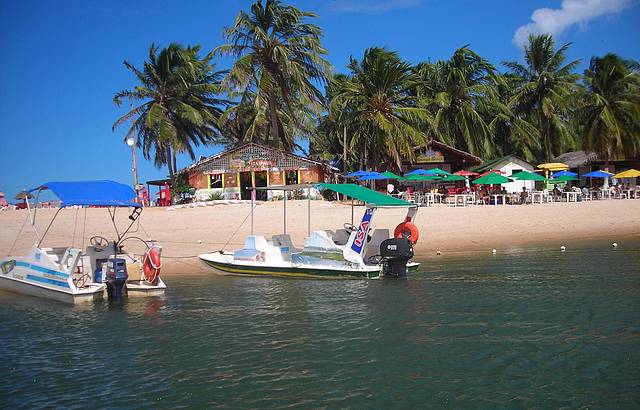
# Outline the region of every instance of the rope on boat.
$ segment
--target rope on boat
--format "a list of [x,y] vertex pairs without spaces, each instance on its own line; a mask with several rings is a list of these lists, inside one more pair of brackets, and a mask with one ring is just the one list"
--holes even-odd
[[7,256],[11,256],[11,255],[16,243],[17,243],[18,238],[22,232],[26,223],[28,218],[29,218],[29,216],[28,212],[25,216],[25,218],[21,227],[19,231],[15,237],[12,245]]

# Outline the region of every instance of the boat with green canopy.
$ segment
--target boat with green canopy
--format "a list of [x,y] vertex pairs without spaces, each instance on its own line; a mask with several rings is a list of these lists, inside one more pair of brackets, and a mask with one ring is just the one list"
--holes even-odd
[[[307,224],[307,237],[302,248],[296,248],[286,230],[286,194],[284,198],[284,233],[269,237],[254,234],[254,208],[252,200],[250,235],[246,238],[243,248],[232,252],[218,251],[199,255],[200,261],[224,274],[322,278],[363,278],[374,279],[383,276],[405,276],[407,272],[417,270],[419,263],[409,262],[413,255],[413,246],[418,239],[418,231],[413,223],[418,209],[416,205],[354,184],[336,184],[320,183],[313,185],[292,185],[252,188],[256,190],[267,190],[271,189],[280,191],[307,190],[308,213]],[[345,222],[341,228],[334,231],[322,230],[311,231],[310,194],[311,188],[333,191],[351,199],[352,207],[351,222]],[[373,216],[378,208],[389,208],[406,209],[406,215],[390,236],[389,229],[372,229]],[[359,224],[354,226],[354,201],[359,201],[365,204],[364,213]]]

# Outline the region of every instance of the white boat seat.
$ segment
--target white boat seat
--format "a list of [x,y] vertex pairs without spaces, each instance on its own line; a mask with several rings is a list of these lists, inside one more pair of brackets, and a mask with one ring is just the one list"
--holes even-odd
[[239,260],[248,260],[262,262],[280,262],[283,260],[280,247],[273,246],[268,243],[264,236],[248,236],[245,241],[243,249],[234,251],[234,259]]
[[383,241],[390,238],[390,234],[389,229],[375,229],[371,235],[371,239],[367,243],[365,251],[362,258],[366,261],[369,256],[378,255],[380,254],[380,246]]
[[288,253],[290,254],[295,252],[299,252],[302,250],[295,247],[291,239],[290,235],[286,234],[282,234],[278,235],[274,235],[272,238],[273,246],[280,247],[283,253]]
[[345,229],[338,229],[331,236],[335,244],[340,245],[346,245],[350,237],[350,233]]
[[270,246],[264,236],[248,236],[245,240],[243,249],[254,249],[260,251],[265,252]]
[[340,249],[334,241],[329,237],[325,231],[312,231],[311,235],[306,239],[304,249],[311,248],[326,250],[338,250]]

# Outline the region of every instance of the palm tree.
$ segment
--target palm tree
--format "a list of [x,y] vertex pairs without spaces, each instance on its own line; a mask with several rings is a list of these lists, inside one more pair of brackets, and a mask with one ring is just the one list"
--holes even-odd
[[573,145],[572,137],[568,131],[567,120],[571,113],[572,97],[578,89],[576,82],[580,77],[572,72],[579,62],[579,59],[565,64],[567,50],[570,44],[565,44],[556,50],[554,38],[543,33],[542,35],[530,35],[528,44],[524,48],[526,66],[515,61],[502,63],[511,70],[509,74],[519,77],[520,81],[510,102],[511,108],[521,114],[535,113],[535,121],[539,128],[542,141],[540,158],[546,161],[559,154],[565,149]]
[[495,68],[487,61],[465,46],[455,51],[450,60],[438,62],[434,64],[424,63],[417,67],[418,74],[422,80],[417,92],[422,101],[435,115],[433,129],[436,138],[446,143],[468,151],[473,154],[487,157],[495,152],[490,125],[484,115],[489,112],[503,112],[505,107],[498,107],[499,102],[496,97],[496,85],[499,79],[495,72]]
[[602,57],[595,57],[591,59],[589,68],[585,72],[585,81],[588,92],[585,94],[583,103],[578,112],[578,117],[583,125],[583,140],[586,148],[593,150],[600,154],[607,160],[626,155],[633,158],[640,150],[640,76],[637,71],[639,67],[637,62],[622,59],[618,56],[610,53]]
[[414,155],[414,146],[426,142],[426,136],[421,130],[421,126],[430,120],[429,112],[424,108],[418,107],[417,98],[412,91],[416,85],[417,79],[410,65],[399,58],[397,53],[381,48],[371,48],[366,50],[362,62],[352,58],[348,66],[352,76],[340,78],[334,86],[336,90],[329,104],[330,114],[340,124],[339,132],[345,123],[350,125],[350,148],[364,155],[364,165],[378,167],[382,165],[393,165],[400,171],[402,158],[412,159]]
[[223,31],[228,43],[218,47],[214,52],[224,55],[234,55],[237,59],[224,81],[236,94],[245,95],[244,101],[252,101],[254,117],[247,131],[250,139],[255,139],[263,128],[270,130],[265,142],[291,150],[295,145],[296,134],[305,130],[311,120],[308,116],[321,110],[322,94],[315,85],[325,82],[331,66],[322,56],[328,54],[320,44],[321,30],[318,26],[304,22],[306,18],[317,17],[312,13],[301,11],[294,7],[284,5],[278,0],[258,0],[251,7],[251,14],[241,11],[238,15],[233,26]]
[[132,102],[136,101],[140,103],[114,122],[113,129],[122,124],[127,124],[133,118],[134,124],[127,132],[125,139],[138,131],[137,145],[141,147],[145,158],[150,159],[153,151],[155,166],[160,167],[167,164],[172,181],[177,170],[176,153],[186,152],[194,159],[194,146],[213,142],[218,135],[217,121],[223,111],[219,108],[227,103],[216,96],[221,92],[220,81],[224,73],[215,71],[211,54],[202,58],[198,58],[199,46],[185,48],[177,44],[172,44],[158,52],[158,47],[152,43],[149,50],[149,56],[141,71],[125,60],[124,66],[136,76],[140,84],[130,89],[118,92],[114,97],[114,103],[119,106],[128,99]]

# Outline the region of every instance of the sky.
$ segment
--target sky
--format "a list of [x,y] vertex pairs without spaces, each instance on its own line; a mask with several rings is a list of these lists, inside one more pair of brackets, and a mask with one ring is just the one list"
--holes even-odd
[[[36,187],[45,181],[107,179],[133,184],[131,150],[123,141],[125,127],[112,131],[112,124],[125,111],[112,103],[114,93],[135,85],[134,76],[122,66],[124,59],[140,67],[152,42],[164,46],[174,42],[189,45],[200,44],[205,51],[224,43],[223,28],[231,26],[239,10],[249,10],[250,0],[121,0],[99,1],[77,0],[40,1],[34,0],[0,0],[0,188],[10,200],[20,189]],[[365,49],[374,46],[382,46],[399,52],[400,56],[412,63],[450,58],[455,49],[467,45],[502,70],[501,60],[522,60],[521,44],[529,33],[550,33],[561,43],[571,42],[568,59],[583,59],[578,70],[583,71],[591,57],[613,52],[640,61],[640,0],[565,0],[529,1],[497,0],[488,1],[458,0],[290,0],[289,4],[320,15],[312,21],[324,30],[323,44],[336,72],[345,72],[350,56],[360,59]],[[138,153],[138,173],[140,182],[166,177],[167,169],[157,169]],[[196,155],[210,155],[222,147],[199,147]],[[219,69],[229,68],[233,61],[226,57],[217,60]],[[180,156],[177,166],[184,167],[192,162],[188,156]]]

